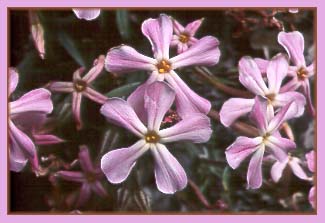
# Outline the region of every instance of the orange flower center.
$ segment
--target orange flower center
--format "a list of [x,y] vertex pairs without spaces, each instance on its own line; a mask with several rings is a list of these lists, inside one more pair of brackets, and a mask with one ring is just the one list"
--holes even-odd
[[304,67],[300,67],[302,68],[299,68],[296,72],[299,80],[305,80],[303,79],[307,78],[308,74],[308,72]]
[[179,41],[185,44],[186,43],[189,41],[189,37],[188,34],[184,33],[183,33],[179,35]]
[[168,73],[171,69],[171,63],[169,61],[162,59],[164,60],[162,60],[156,65],[159,73],[161,74],[164,73]]
[[159,135],[154,131],[148,131],[146,135],[145,134],[145,139],[147,143],[157,143],[160,139]]
[[75,80],[74,83],[74,88],[77,92],[81,92],[85,90],[87,87],[87,83],[85,81],[78,79],[79,80]]

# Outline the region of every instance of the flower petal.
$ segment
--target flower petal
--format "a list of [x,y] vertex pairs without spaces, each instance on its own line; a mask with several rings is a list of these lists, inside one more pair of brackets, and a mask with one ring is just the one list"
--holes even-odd
[[77,130],[80,130],[82,128],[83,124],[81,120],[81,107],[82,93],[74,92],[73,91],[72,102],[72,109],[73,117],[76,123]]
[[207,116],[200,113],[196,113],[183,119],[172,127],[164,129],[158,132],[161,138],[161,142],[164,143],[178,141],[186,140],[195,143],[203,143],[208,141],[211,137],[212,131],[210,124],[210,120]]
[[171,20],[170,17],[164,14],[161,14],[158,19],[153,19],[151,18],[144,21],[141,28],[142,32],[147,38],[150,42],[152,46],[152,49],[154,53],[154,57],[158,60],[165,59],[169,59],[169,49],[173,31],[173,25]]
[[263,76],[263,74],[266,74],[268,65],[269,64],[269,60],[267,60],[260,58],[254,58],[254,60],[257,65],[259,69]]
[[300,165],[301,161],[296,157],[291,157],[289,164],[294,174],[299,178],[303,180],[308,180],[309,178],[306,174],[305,172]]
[[84,19],[88,21],[96,19],[100,14],[101,9],[93,9],[95,8],[89,9],[79,8],[76,8],[72,9],[72,10],[77,17],[77,18],[82,19]]
[[297,66],[305,66],[305,59],[303,54],[304,52],[304,39],[303,35],[299,32],[298,31],[290,32],[287,33],[282,31],[278,35],[278,40],[279,44],[283,46],[287,52],[292,62]]
[[315,116],[315,112],[312,101],[311,96],[310,86],[309,81],[307,78],[302,84],[302,86],[303,92],[307,100],[307,107],[310,112],[313,116]]
[[117,149],[109,152],[104,155],[101,160],[101,168],[109,182],[115,184],[123,182],[128,176],[135,164],[137,159],[145,153],[149,148],[149,144],[146,144],[144,140],[140,140],[130,147],[126,148]]
[[288,163],[286,162],[282,162],[276,161],[273,165],[271,169],[271,176],[273,180],[273,181],[277,183],[280,179],[282,176],[284,170]]
[[64,171],[59,171],[54,175],[56,176],[63,179],[67,181],[78,182],[85,182],[85,177],[83,173],[78,171],[66,171],[62,170]]
[[100,111],[102,115],[104,115],[107,119],[109,121],[115,124],[127,129],[136,135],[140,137],[142,137],[147,131],[147,129],[139,119],[132,107],[125,101],[119,98],[112,98],[107,100],[105,104],[101,107]]
[[166,81],[172,86],[176,93],[176,101],[177,112],[181,117],[185,117],[190,114],[193,113],[198,113],[200,112],[206,114],[210,111],[211,107],[211,103],[206,99],[200,96],[187,86],[184,82],[175,72],[171,71],[171,73],[167,75],[166,76]]
[[163,119],[167,111],[169,110],[173,103],[175,99],[175,93],[173,89],[166,83],[157,81],[147,86],[145,90],[144,99],[144,107],[147,113],[148,120],[147,125],[149,130],[159,131],[160,126]]
[[26,165],[28,161],[28,159],[27,158],[23,160],[21,159],[15,159],[9,152],[9,163],[10,171],[19,172],[21,172],[24,168]]
[[172,155],[164,145],[159,143],[152,146],[154,147],[150,149],[154,157],[155,161],[155,173],[156,183],[159,190],[163,193],[168,194],[172,194],[178,191],[184,189],[187,184],[187,177],[185,172],[183,168],[173,155]]
[[249,90],[255,94],[258,95],[263,95],[269,92],[264,81],[262,77],[262,74],[253,58],[247,56],[240,58],[239,65],[239,79],[242,84]]
[[18,72],[15,68],[11,67],[9,69],[9,95],[11,95],[13,93],[17,86],[19,80],[19,76]]
[[48,90],[41,88],[40,89],[36,89],[29,92],[25,94],[17,100],[12,102],[10,102],[10,115],[13,115],[24,112],[28,112],[33,111],[38,112],[51,113],[53,109],[53,105],[51,99],[51,94]]
[[133,48],[129,46],[123,45],[116,47],[110,49],[107,54],[105,61],[105,67],[108,72],[117,73],[126,73],[135,71],[140,70],[152,71],[156,69],[155,63],[156,64],[156,60],[141,54],[138,52]]
[[104,187],[103,186],[100,181],[96,181],[90,185],[92,190],[99,196],[103,198],[107,196],[108,196],[108,194]]
[[86,183],[83,183],[82,185],[79,193],[79,197],[76,203],[76,207],[80,207],[84,205],[89,199],[91,195],[91,188],[90,184]]
[[73,83],[71,82],[52,82],[48,85],[48,89],[53,92],[59,92],[70,93],[74,91]]
[[262,173],[262,165],[264,153],[265,150],[264,147],[261,147],[255,152],[251,159],[249,163],[247,174],[247,188],[257,189],[261,187],[262,183],[262,178],[263,180]]
[[104,104],[108,99],[106,96],[91,88],[92,87],[87,87],[85,91],[83,93],[85,96],[91,100],[100,104]]
[[311,151],[305,155],[307,162],[308,167],[311,172],[315,172],[315,153],[313,149],[312,151]]
[[199,40],[187,50],[184,52],[170,59],[170,61],[172,64],[172,68],[175,69],[182,67],[190,66],[201,65],[211,66],[217,64],[219,61],[220,56],[219,43],[218,39],[212,36],[208,36],[204,37]]
[[260,130],[264,133],[265,133],[268,125],[267,110],[268,104],[267,99],[265,99],[260,96],[256,96],[255,99],[255,103],[250,114],[250,118],[255,124],[258,128]]
[[79,154],[78,154],[80,165],[83,171],[86,172],[94,172],[95,170],[92,162],[90,156],[88,147],[84,145],[81,145],[80,148]]
[[314,185],[310,190],[309,193],[308,197],[309,201],[313,208],[317,207],[316,206],[316,189]]
[[227,148],[225,152],[226,158],[228,163],[231,168],[236,169],[240,164],[243,160],[259,148],[262,142],[262,138],[261,137],[253,138],[243,137],[241,136],[236,139],[234,143]]
[[94,62],[94,64],[92,68],[89,71],[82,79],[84,81],[88,83],[90,83],[95,79],[96,79],[99,74],[100,74],[103,69],[105,62],[105,57],[104,55],[100,55]]
[[288,139],[284,138],[280,137],[282,136],[277,136],[271,135],[273,136],[269,136],[266,141],[265,144],[272,154],[277,160],[281,162],[285,162],[287,159],[288,158],[287,151],[289,151],[296,148],[296,144],[292,141]]
[[289,92],[281,93],[277,95],[276,96],[274,100],[274,106],[281,107],[282,107],[293,101],[297,104],[298,111],[296,115],[298,117],[302,115],[304,113],[306,101],[305,97],[301,93],[293,91]]
[[288,69],[289,65],[286,57],[282,54],[277,54],[279,55],[274,56],[268,65],[267,70],[268,87],[271,93],[278,93],[279,91],[283,80],[286,76],[288,72]]
[[35,142],[36,145],[50,145],[62,143],[64,142],[64,140],[54,135],[48,134],[33,134],[33,138]]
[[224,102],[220,111],[220,120],[223,125],[227,127],[229,127],[235,120],[251,111],[253,106],[255,102],[254,99],[233,98],[232,98],[231,98]]
[[194,36],[204,20],[204,18],[203,18],[196,20],[186,25],[185,30],[185,32],[189,34],[190,36]]

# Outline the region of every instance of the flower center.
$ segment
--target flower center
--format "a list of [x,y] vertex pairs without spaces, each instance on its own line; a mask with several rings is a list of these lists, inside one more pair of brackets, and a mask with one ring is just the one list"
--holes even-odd
[[308,74],[308,72],[304,67],[300,67],[296,72],[297,75],[299,80],[303,80],[307,78]]
[[267,134],[263,135],[262,139],[263,137],[263,143],[265,144],[267,142],[270,135],[269,133],[265,133]]
[[162,59],[164,60],[162,60],[156,65],[159,73],[161,74],[164,73],[168,73],[171,69],[171,63],[169,61]]
[[146,135],[145,134],[145,139],[147,143],[156,143],[160,140],[160,136],[154,131],[148,131]]
[[89,173],[88,172],[85,176],[87,180],[87,181],[91,183],[96,181],[97,180],[94,174]]
[[267,98],[269,104],[273,104],[272,103],[275,99],[276,95],[273,93],[266,95],[266,99]]
[[179,41],[183,43],[187,43],[189,41],[189,37],[188,34],[184,33],[183,33],[179,35]]
[[78,79],[79,80],[75,80],[74,83],[74,88],[77,92],[81,92],[85,90],[87,87],[87,83],[85,81]]

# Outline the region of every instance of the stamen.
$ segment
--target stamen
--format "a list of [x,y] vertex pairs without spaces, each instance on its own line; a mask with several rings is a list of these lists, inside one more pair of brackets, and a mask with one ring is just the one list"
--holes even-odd
[[171,69],[171,63],[166,60],[162,59],[164,60],[162,60],[156,65],[159,73],[161,74],[164,73],[168,73]]
[[271,104],[273,104],[271,103],[275,100],[276,94],[272,93],[267,95],[266,96],[267,100],[268,98],[268,103]]
[[87,87],[87,83],[85,81],[78,79],[79,80],[75,80],[74,83],[74,88],[77,92],[81,92],[85,90]]
[[179,41],[185,44],[186,43],[189,41],[189,37],[188,34],[184,33],[183,33],[179,35]]
[[159,142],[160,138],[158,134],[154,131],[148,131],[146,135],[145,134],[145,139],[147,143],[155,143]]
[[303,67],[301,67],[296,71],[297,75],[297,76],[299,80],[303,80],[307,78],[308,76],[308,71]]

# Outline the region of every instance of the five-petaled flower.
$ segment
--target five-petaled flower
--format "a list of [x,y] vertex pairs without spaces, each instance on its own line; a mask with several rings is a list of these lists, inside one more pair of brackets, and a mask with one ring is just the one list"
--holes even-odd
[[[274,114],[275,108],[283,107],[294,100],[298,107],[298,113],[295,115],[299,116],[303,114],[306,101],[305,97],[300,93],[293,91],[281,92],[280,90],[283,79],[287,76],[288,68],[288,62],[286,58],[283,54],[278,54],[268,63],[267,70],[267,86],[255,60],[250,57],[243,57],[239,62],[239,79],[242,84],[253,93],[256,95],[264,97],[267,101],[267,113],[268,121]],[[236,98],[231,98],[224,103],[220,112],[220,117],[222,124],[228,127],[238,118],[250,112],[255,103],[256,100],[252,99]]]
[[[19,123],[18,119],[25,119],[29,117],[37,116],[41,114],[47,114],[51,113],[53,109],[53,105],[51,99],[51,94],[48,90],[41,88],[28,92],[18,99],[9,103],[9,148],[9,156],[10,170],[17,172],[20,172],[25,166],[29,159],[30,162],[34,171],[38,171],[38,162],[37,151],[33,142],[27,134],[17,127],[18,122]],[[13,68],[9,68],[9,96],[16,89],[19,79],[18,72]],[[24,127],[23,125],[20,127]]]
[[201,25],[204,19],[203,18],[194,21],[186,25],[186,27],[183,27],[177,20],[173,19],[173,26],[174,34],[172,38],[171,45],[171,46],[176,47],[177,47],[177,53],[179,54],[184,52],[191,46],[198,41],[198,39],[194,37],[197,31]]
[[81,145],[79,153],[79,160],[81,171],[75,171],[65,170],[59,171],[54,175],[67,181],[82,183],[80,190],[78,199],[76,202],[76,207],[80,207],[84,205],[88,201],[90,197],[92,192],[103,198],[107,197],[108,195],[106,191],[101,182],[104,176],[99,166],[93,164],[91,160],[88,148],[84,145]]
[[252,110],[250,116],[251,119],[255,124],[259,131],[259,136],[254,138],[243,137],[241,136],[236,139],[234,143],[227,148],[225,153],[228,164],[235,170],[245,158],[252,154],[253,154],[248,167],[247,178],[248,188],[252,188],[254,189],[259,188],[262,184],[262,162],[265,151],[267,151],[276,158],[279,162],[286,162],[288,158],[287,151],[295,148],[296,146],[294,142],[288,139],[282,137],[279,133],[279,127],[287,120],[297,116],[300,112],[297,104],[293,101],[284,106],[275,116],[268,119],[267,110],[267,99],[262,98],[261,96],[257,96]]
[[82,128],[82,122],[80,117],[80,113],[82,96],[84,96],[97,103],[102,104],[107,100],[106,96],[98,92],[91,87],[90,84],[101,72],[104,66],[104,61],[105,57],[101,55],[95,60],[93,68],[83,77],[81,78],[80,74],[84,71],[84,68],[80,68],[74,72],[73,77],[73,82],[51,82],[48,87],[51,91],[58,92],[72,93],[72,106],[73,116],[76,122],[77,128],[78,130]]
[[101,163],[101,167],[108,180],[112,183],[120,183],[125,180],[134,166],[137,159],[147,151],[150,150],[155,160],[155,173],[156,183],[159,190],[164,193],[170,194],[183,189],[187,184],[187,177],[185,172],[181,165],[169,151],[164,144],[166,143],[185,140],[197,143],[207,142],[211,135],[210,121],[208,117],[201,113],[193,113],[189,116],[171,127],[163,129],[160,129],[163,118],[174,102],[175,97],[175,93],[171,87],[166,83],[157,81],[147,86],[143,96],[139,96],[138,100],[144,103],[146,109],[147,117],[146,122],[141,122],[137,112],[128,102],[118,98],[109,99],[101,108],[101,113],[110,121],[127,129],[140,138],[135,144],[127,148],[118,149],[109,152],[102,157]]
[[90,8],[74,8],[72,10],[78,19],[84,19],[88,21],[96,19],[100,14],[101,10],[100,9]]
[[[311,151],[305,155],[306,157],[308,169],[313,173],[315,172],[315,167],[316,169],[315,162],[315,153],[313,149],[312,151]],[[317,207],[316,206],[316,187],[314,186],[310,189],[309,194],[309,201],[313,208]]]
[[118,73],[125,73],[138,70],[145,70],[150,72],[151,76],[145,84],[139,87],[133,92],[133,96],[129,97],[128,103],[134,106],[136,110],[144,110],[135,104],[134,98],[144,94],[144,90],[147,85],[157,80],[160,81],[166,80],[174,89],[176,93],[176,100],[177,112],[183,118],[191,112],[201,112],[206,114],[210,111],[211,103],[197,94],[186,85],[180,77],[176,74],[175,69],[192,65],[205,65],[210,66],[218,63],[220,55],[219,47],[219,42],[215,37],[207,36],[199,40],[186,51],[174,57],[170,58],[169,49],[172,38],[173,28],[172,21],[169,16],[163,14],[157,19],[147,19],[142,24],[142,33],[147,37],[151,44],[154,55],[154,59],[141,54],[131,47],[124,45],[110,49],[105,60],[105,67],[109,72]]

